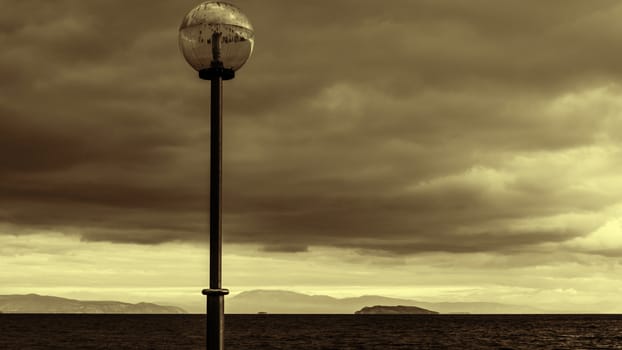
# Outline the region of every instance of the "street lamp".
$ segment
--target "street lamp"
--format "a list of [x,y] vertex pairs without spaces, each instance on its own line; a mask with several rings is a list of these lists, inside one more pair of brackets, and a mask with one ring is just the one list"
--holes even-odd
[[210,239],[210,287],[201,292],[207,297],[207,350],[223,350],[224,320],[224,296],[230,292],[221,286],[222,266],[221,196],[222,178],[222,81],[233,79],[236,71],[245,63],[252,53],[254,42],[254,30],[247,17],[234,5],[220,1],[207,1],[195,7],[185,16],[179,29],[179,43],[180,49],[188,63],[198,72],[201,79],[211,81],[210,134],[210,221],[209,229]]

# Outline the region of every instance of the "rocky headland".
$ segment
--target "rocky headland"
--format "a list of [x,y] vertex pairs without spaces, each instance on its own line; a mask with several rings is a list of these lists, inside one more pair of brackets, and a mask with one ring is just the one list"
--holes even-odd
[[134,304],[115,301],[85,301],[33,294],[26,295],[0,295],[0,313],[60,313],[117,314],[184,314],[187,312],[179,307],[171,306],[164,306],[151,303],[140,303]]

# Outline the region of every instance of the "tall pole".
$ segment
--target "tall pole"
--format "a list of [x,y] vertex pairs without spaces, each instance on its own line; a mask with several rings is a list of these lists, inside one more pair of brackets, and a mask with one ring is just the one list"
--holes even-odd
[[221,207],[222,203],[222,197],[221,193],[222,185],[222,77],[216,76],[211,79],[211,105],[210,116],[211,120],[210,166],[210,285],[210,289],[221,289],[222,261],[221,248],[222,246],[222,230],[221,219],[222,211]]
[[211,100],[210,117],[211,121],[210,144],[210,277],[209,290],[203,292],[207,295],[207,350],[224,350],[224,296],[229,292],[222,289],[221,279],[222,273],[222,232],[221,228],[222,180],[222,77],[217,74],[211,78]]
[[210,278],[209,289],[202,290],[207,298],[207,350],[224,350],[224,296],[230,292],[222,287],[222,226],[221,222],[222,206],[222,93],[223,69],[220,60],[220,41],[221,33],[214,33],[212,37],[213,56],[214,60],[210,69],[199,73],[200,78],[211,80],[210,130],[210,221],[209,225],[210,243]]
[[[222,287],[222,89],[223,81],[233,79],[235,75],[235,71],[241,67],[251,55],[254,43],[254,30],[248,18],[235,6],[224,1],[208,0],[193,8],[184,18],[179,29],[179,46],[187,62],[199,72],[199,78],[211,81],[210,130],[210,150],[209,239],[210,244],[209,273],[209,288],[201,291],[206,297],[207,324],[206,333],[207,337],[206,346],[207,350],[224,350],[224,296],[230,292]],[[226,49],[234,46],[234,50]]]

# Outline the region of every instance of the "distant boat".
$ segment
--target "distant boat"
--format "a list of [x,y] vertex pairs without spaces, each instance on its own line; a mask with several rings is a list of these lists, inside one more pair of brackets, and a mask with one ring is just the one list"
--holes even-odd
[[256,313],[259,315],[265,315],[269,313],[262,311],[261,311]]

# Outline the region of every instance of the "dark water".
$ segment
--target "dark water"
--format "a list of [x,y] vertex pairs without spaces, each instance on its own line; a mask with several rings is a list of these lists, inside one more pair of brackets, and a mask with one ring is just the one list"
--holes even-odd
[[[622,315],[444,315],[422,316],[288,315],[226,315],[225,345],[227,350],[250,349],[284,349],[291,350],[324,349],[588,349],[622,349]],[[34,315],[0,314],[0,349],[204,349],[205,317],[200,315]]]

